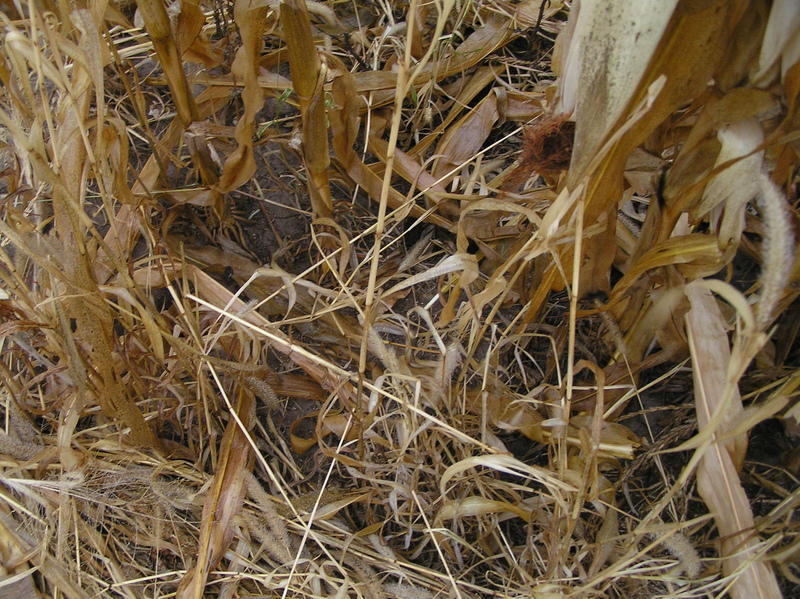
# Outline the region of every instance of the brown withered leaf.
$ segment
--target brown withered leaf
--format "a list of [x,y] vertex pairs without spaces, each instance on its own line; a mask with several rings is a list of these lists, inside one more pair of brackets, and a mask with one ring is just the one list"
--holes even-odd
[[[438,180],[420,165],[415,158],[399,149],[395,149],[394,158],[394,171],[422,192],[428,198],[437,204],[445,199],[448,193],[442,182]],[[369,148],[384,164],[387,159],[388,141],[372,136],[369,139]],[[380,171],[375,174],[380,175]]]
[[[364,164],[353,148],[358,130],[358,116],[359,108],[363,103],[356,93],[355,78],[344,68],[338,67],[333,70],[333,79],[331,90],[334,106],[329,112],[329,116],[333,148],[337,158],[351,178],[358,184],[376,201],[380,201],[382,186],[382,178]],[[407,203],[406,198],[391,186],[388,191],[388,205],[393,208],[407,207],[410,215],[423,218],[427,221],[450,230],[454,228],[451,222],[437,214],[428,212],[416,203]],[[385,142],[378,141],[373,144],[377,152],[386,146]],[[413,165],[407,164],[408,176],[413,170]]]
[[221,64],[223,57],[221,52],[213,48],[208,37],[203,30],[206,23],[206,18],[201,8],[198,0],[182,0],[175,24],[174,29],[177,45],[185,59],[203,63],[206,69],[210,69]]
[[448,130],[454,122],[482,90],[495,81],[502,69],[498,67],[485,67],[481,66],[469,77],[462,77],[459,81],[457,86],[458,92],[447,115],[439,125],[411,148],[408,153],[413,156],[420,156]]
[[256,166],[253,151],[254,125],[256,114],[263,106],[264,92],[258,80],[259,72],[259,58],[263,42],[263,35],[266,28],[266,15],[269,9],[266,0],[237,0],[234,5],[234,17],[239,30],[242,44],[238,51],[231,67],[232,72],[236,79],[244,84],[242,92],[243,111],[236,126],[236,140],[239,146],[226,160],[218,183],[215,187],[217,192],[223,194],[239,187],[251,179],[256,170]]
[[294,91],[297,97],[303,123],[303,153],[308,175],[308,188],[314,215],[319,218],[330,218],[332,214],[332,201],[328,173],[330,162],[328,146],[328,129],[326,123],[324,92],[325,77],[322,70],[320,57],[313,39],[307,6],[304,0],[286,0],[282,3],[280,19],[286,41],[287,52]]
[[478,105],[451,127],[446,130],[436,149],[436,154],[441,156],[433,172],[433,176],[445,186],[458,173],[457,169],[460,165],[474,157],[480,150],[500,117],[498,110],[498,94],[490,92]]
[[[434,77],[437,82],[451,76],[462,73],[482,60],[492,52],[506,43],[515,35],[513,22],[503,15],[493,13],[484,22],[482,26],[472,33],[446,57],[427,65],[417,73],[414,82],[417,91]],[[357,92],[364,94],[372,92],[371,106],[376,107],[393,102],[397,85],[397,73],[383,71],[363,71],[354,75]],[[522,5],[538,5],[536,1],[526,0],[516,10],[521,10]]]
[[632,284],[641,276],[648,271],[671,265],[675,265],[691,279],[701,276],[706,276],[714,274],[720,270],[722,254],[720,250],[715,237],[701,234],[692,234],[671,238],[656,245],[646,252],[636,264],[632,266],[614,287],[609,303],[615,303],[623,298]]
[[[291,448],[299,454],[305,453],[327,436],[332,434],[340,438],[347,436],[344,440],[351,440],[356,437],[355,430],[351,425],[352,417],[347,414],[325,414],[324,418],[320,418],[320,412],[316,411],[296,419],[289,427]],[[306,421],[317,423],[314,432],[309,438],[300,436],[297,429]]]
[[198,119],[197,107],[188,85],[180,54],[167,12],[161,0],[141,0],[137,5],[154,48],[170,88],[179,119],[185,127]]
[[235,409],[237,417],[231,417],[225,430],[220,447],[220,452],[213,483],[209,489],[204,503],[197,552],[197,561],[195,566],[185,574],[179,585],[176,596],[182,599],[199,599],[205,596],[205,589],[209,574],[217,565],[227,550],[234,535],[233,520],[240,511],[244,500],[246,475],[251,472],[253,460],[252,450],[246,434],[253,427],[254,401],[252,394],[240,391]]

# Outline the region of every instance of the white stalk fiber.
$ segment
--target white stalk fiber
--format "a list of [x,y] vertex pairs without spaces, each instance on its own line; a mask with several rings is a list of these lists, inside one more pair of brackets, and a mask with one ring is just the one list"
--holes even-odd
[[772,5],[760,53],[758,71],[752,78],[756,85],[766,87],[775,80],[778,73],[783,81],[787,72],[800,58],[800,4],[795,0],[775,0]]
[[734,252],[738,246],[744,226],[744,215],[747,203],[757,195],[759,190],[758,178],[753,175],[761,170],[763,162],[763,151],[759,152],[754,151],[763,143],[763,130],[756,119],[749,119],[722,127],[718,132],[718,138],[722,146],[714,168],[733,160],[738,160],[717,174],[707,186],[701,202],[692,212],[691,216],[695,219],[709,213],[712,229],[718,236],[720,248]]
[[710,213],[711,228],[717,233],[720,247],[730,256],[738,247],[745,223],[744,216],[747,203],[756,198],[761,212],[765,229],[762,249],[761,293],[756,311],[757,329],[763,331],[770,324],[774,310],[781,298],[792,267],[794,255],[794,238],[790,223],[791,217],[783,194],[770,178],[764,165],[764,152],[758,150],[764,139],[762,128],[757,119],[748,119],[722,127],[717,134],[722,146],[715,167],[736,160],[731,165],[717,174],[707,186],[702,200],[694,210],[692,216],[697,218]]

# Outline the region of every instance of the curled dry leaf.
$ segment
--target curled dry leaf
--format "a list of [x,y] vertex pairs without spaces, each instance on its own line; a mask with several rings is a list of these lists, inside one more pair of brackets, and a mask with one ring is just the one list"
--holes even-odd
[[251,412],[255,412],[251,395],[240,391],[235,415],[231,415],[220,446],[220,454],[215,473],[204,503],[201,528],[197,550],[197,564],[185,574],[178,588],[177,595],[180,599],[199,599],[205,595],[205,589],[209,574],[217,565],[227,549],[235,534],[233,521],[240,511],[245,494],[245,482],[253,466],[253,454],[247,434],[253,425]]
[[264,93],[259,80],[260,70],[259,59],[263,45],[263,38],[266,27],[266,18],[269,7],[268,3],[248,0],[237,0],[234,4],[234,18],[237,24],[241,39],[241,44],[231,67],[232,74],[237,82],[243,85],[242,91],[243,111],[236,125],[235,137],[238,145],[235,151],[227,158],[215,191],[223,194],[239,187],[252,178],[256,170],[256,165],[253,151],[254,126],[256,114],[263,106]]
[[737,161],[714,177],[705,190],[702,201],[689,213],[694,220],[714,209],[714,215],[711,221],[717,231],[720,244],[723,249],[730,252],[735,251],[744,228],[744,213],[747,203],[755,197],[758,191],[757,177],[753,175],[761,171],[764,153],[757,151],[763,140],[763,132],[758,122],[752,119],[727,125],[719,130],[718,137],[722,145],[715,167],[731,161]]

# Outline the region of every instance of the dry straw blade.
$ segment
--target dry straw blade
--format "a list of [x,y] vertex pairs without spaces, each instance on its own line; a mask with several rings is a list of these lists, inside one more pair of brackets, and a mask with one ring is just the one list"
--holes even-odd
[[253,398],[241,390],[235,409],[237,418],[231,418],[226,429],[220,445],[220,454],[212,484],[207,494],[203,508],[202,522],[197,550],[197,564],[183,578],[178,588],[177,597],[184,599],[198,599],[204,596],[209,574],[218,564],[231,542],[235,533],[233,519],[241,513],[245,490],[245,482],[252,469],[252,455],[247,435],[252,426]]
[[325,74],[316,46],[312,37],[310,22],[305,0],[285,0],[281,5],[281,21],[285,38],[294,91],[297,97],[303,121],[303,151],[309,176],[309,191],[315,215],[320,218],[329,218],[332,214],[332,203],[328,172],[330,161],[328,147],[328,135],[326,122],[324,93]]
[[266,2],[252,2],[241,0],[234,3],[234,18],[239,26],[241,45],[231,67],[235,80],[243,82],[242,97],[244,109],[237,122],[235,135],[238,146],[235,152],[228,156],[216,190],[220,193],[227,193],[243,185],[253,177],[257,169],[253,145],[256,114],[263,108],[264,92],[258,78],[260,69],[259,60],[263,45],[263,39],[267,24],[267,14],[270,8]]
[[697,470],[698,489],[715,518],[721,539],[724,572],[732,577],[731,594],[736,598],[754,597],[777,598],[782,596],[771,568],[764,560],[765,548],[756,536],[753,515],[738,475],[746,448],[746,437],[742,435],[723,443],[714,438],[725,434],[742,410],[736,379],[731,379],[732,371],[729,346],[723,320],[715,298],[708,290],[690,285],[685,289],[692,307],[687,316],[687,330],[692,357],[695,386],[695,399],[700,432],[712,435],[700,451],[704,451]]
[[778,450],[767,468],[745,453],[748,438],[775,417],[793,423],[797,323],[789,308],[800,294],[794,252],[798,11],[790,1],[563,2],[480,0],[345,2],[250,0],[72,6],[21,0],[2,20],[0,57],[0,417],[0,587],[60,596],[293,597],[610,597],[777,596],[775,571],[791,580],[797,502]]
[[167,11],[161,0],[144,0],[138,4],[139,12],[145,25],[149,39],[153,45],[170,86],[178,114],[183,126],[187,127],[198,119],[197,106],[189,88],[183,66],[182,57],[174,36]]

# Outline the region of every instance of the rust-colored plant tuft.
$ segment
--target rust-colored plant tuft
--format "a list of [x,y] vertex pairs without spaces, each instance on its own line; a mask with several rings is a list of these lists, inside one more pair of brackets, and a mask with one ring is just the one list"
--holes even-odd
[[517,169],[512,173],[504,187],[512,191],[526,180],[533,174],[540,175],[545,178],[552,179],[569,168],[572,155],[575,133],[575,123],[566,115],[546,115],[531,124],[524,127],[523,132],[523,146]]

